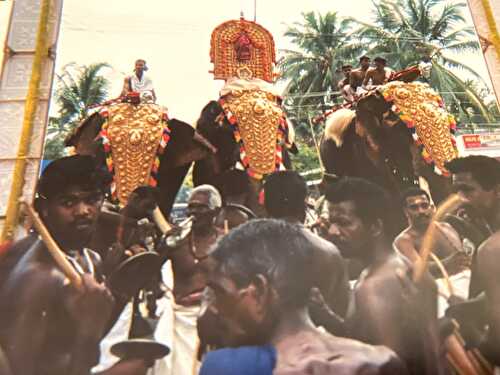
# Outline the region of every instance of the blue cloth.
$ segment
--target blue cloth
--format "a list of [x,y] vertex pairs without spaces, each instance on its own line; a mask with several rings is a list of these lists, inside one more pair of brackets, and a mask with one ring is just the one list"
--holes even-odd
[[220,349],[208,353],[203,360],[199,375],[272,375],[276,362],[276,350],[270,346],[244,346],[246,347]]

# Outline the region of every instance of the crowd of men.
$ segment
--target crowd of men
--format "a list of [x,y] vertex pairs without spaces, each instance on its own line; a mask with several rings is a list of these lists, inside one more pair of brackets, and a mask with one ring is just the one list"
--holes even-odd
[[377,86],[387,83],[393,71],[387,67],[387,60],[382,57],[375,57],[374,62],[374,66],[370,67],[371,63],[370,57],[363,55],[359,60],[359,67],[355,69],[351,65],[345,64],[341,68],[344,78],[339,81],[337,85],[340,92],[346,103],[353,103],[359,95],[365,91]]
[[[76,286],[48,253],[46,244],[33,229],[22,239],[1,246],[0,257],[0,375],[66,375],[203,374],[454,374],[461,365],[449,344],[451,318],[438,313],[439,283],[443,276],[470,275],[470,287],[461,299],[452,294],[446,302],[454,312],[473,307],[479,321],[460,321],[465,331],[481,333],[466,335],[467,346],[476,348],[491,364],[499,364],[500,325],[500,264],[496,256],[500,233],[500,162],[484,155],[453,159],[447,166],[452,175],[453,191],[460,196],[460,205],[449,213],[449,221],[433,222],[435,207],[428,192],[415,187],[406,191],[399,197],[389,196],[383,188],[363,179],[346,177],[325,184],[316,222],[305,223],[309,202],[306,182],[296,171],[279,171],[266,178],[263,188],[265,218],[258,218],[235,199],[224,199],[214,186],[204,185],[194,188],[188,200],[188,219],[168,230],[153,225],[158,191],[149,187],[139,187],[118,214],[103,207],[108,177],[90,156],[74,156],[53,161],[43,172],[38,184],[34,208],[82,282]],[[140,284],[131,294],[116,286],[116,275],[131,258],[154,251],[163,267],[148,271],[138,268],[128,275],[127,285],[150,275],[149,285]],[[168,356],[161,358],[145,348],[114,357],[108,351],[113,343],[148,334],[171,349]],[[422,252],[429,226],[433,226],[432,256],[423,275],[415,278],[415,270],[422,267]],[[147,315],[157,326],[140,329]],[[407,224],[396,221],[402,209],[408,220]],[[147,298],[139,305],[139,288]]]

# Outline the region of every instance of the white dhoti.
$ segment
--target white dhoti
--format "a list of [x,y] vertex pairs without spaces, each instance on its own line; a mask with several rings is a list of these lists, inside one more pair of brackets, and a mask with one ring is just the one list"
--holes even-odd
[[100,343],[100,355],[99,364],[92,369],[92,373],[97,373],[109,369],[121,359],[111,354],[110,350],[113,345],[121,341],[127,340],[129,337],[129,333],[133,318],[133,303],[129,302],[124,308],[114,325]]
[[[464,299],[468,298],[469,289],[471,273],[469,269],[449,277],[450,281],[455,296],[460,297]],[[437,283],[439,296],[438,297],[438,317],[443,317],[449,305],[447,301],[450,296],[450,292],[444,279],[437,279],[436,282]]]
[[148,375],[190,375],[198,373],[199,363],[196,358],[198,347],[197,320],[200,308],[200,306],[182,306],[174,303],[173,296],[169,293],[162,303],[165,303],[164,310],[160,318],[154,334],[155,340],[168,346],[171,351],[169,355],[157,361],[154,366],[148,373]]
[[[161,315],[154,334],[155,340],[168,346],[171,350],[169,355],[155,362],[154,366],[148,373],[148,375],[187,375],[198,374],[199,367],[200,363],[196,359],[199,341],[197,331],[197,320],[201,306],[182,306],[175,303],[172,293],[168,292],[158,303],[158,312]],[[162,278],[167,287],[172,288],[173,284],[173,276],[171,266],[171,262],[167,262],[162,269]]]

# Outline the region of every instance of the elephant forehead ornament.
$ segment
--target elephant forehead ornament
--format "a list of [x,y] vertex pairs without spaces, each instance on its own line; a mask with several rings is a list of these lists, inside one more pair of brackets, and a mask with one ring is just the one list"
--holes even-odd
[[240,144],[240,161],[237,166],[245,169],[250,176],[259,179],[265,175],[284,168],[282,160],[282,146],[289,144],[288,137],[288,125],[283,111],[280,106],[280,98],[275,91],[273,84],[274,78],[273,71],[275,60],[275,47],[272,35],[259,24],[242,19],[225,22],[215,28],[212,34],[210,56],[214,66],[214,78],[226,80],[226,84],[222,90],[219,102],[224,111],[224,116],[233,127],[234,140]]
[[159,157],[163,152],[170,138],[170,131],[166,123],[167,117],[166,113],[160,106],[153,104],[146,104],[134,105],[126,103],[110,105],[99,112],[107,121],[103,126],[100,134],[106,155],[106,163],[109,170],[113,175],[111,190],[113,198],[117,199],[121,205],[125,205],[132,191],[138,187],[145,185],[156,186],[157,182],[156,177],[159,166]]
[[275,62],[275,47],[272,35],[264,28],[258,24],[241,18],[240,20],[233,20],[225,22],[214,29],[211,36],[211,41],[210,58],[214,66],[213,74],[215,79],[221,79],[226,80],[233,77],[246,78],[257,78],[269,82],[273,82],[274,78],[273,73],[273,65]]
[[453,134],[456,128],[456,123],[453,117],[445,109],[441,97],[427,84],[419,82],[407,83],[395,81],[380,87],[379,90],[387,101],[394,104],[393,109],[410,130],[417,145],[422,148],[422,156],[427,163],[433,163],[435,167],[435,171],[440,174],[449,175],[445,167],[445,163],[457,157],[458,154]]

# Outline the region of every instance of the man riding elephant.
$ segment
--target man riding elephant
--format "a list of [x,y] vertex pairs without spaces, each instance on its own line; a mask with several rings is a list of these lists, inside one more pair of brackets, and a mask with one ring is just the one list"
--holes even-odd
[[404,76],[401,81],[393,81],[380,86],[361,97],[356,104],[356,110],[344,108],[333,113],[327,118],[324,137],[321,144],[321,158],[327,173],[339,176],[351,176],[365,178],[382,186],[392,193],[398,194],[408,188],[419,184],[419,177],[424,177],[427,181],[434,201],[439,202],[448,195],[449,175],[444,164],[458,156],[453,137],[456,124],[452,116],[445,110],[440,96],[426,84],[418,82],[409,83],[404,81]]
[[275,60],[275,49],[273,37],[267,30],[254,22],[247,21],[243,19],[227,21],[215,28],[211,37],[211,60],[214,64],[214,78],[226,80],[218,101],[212,101],[204,108],[198,121],[197,130],[217,147],[218,153],[210,156],[206,159],[196,163],[193,177],[195,185],[207,183],[219,186],[228,178],[226,172],[236,169],[246,171],[250,181],[250,191],[245,204],[256,212],[262,211],[257,202],[262,179],[267,175],[278,170],[282,170],[289,166],[287,151],[293,145],[293,132],[281,107],[281,98],[273,84],[274,80],[273,67]]
[[168,217],[176,195],[193,161],[205,158],[210,152],[215,153],[216,149],[190,125],[176,119],[170,119],[164,107],[150,102],[147,98],[138,98],[130,93],[126,97],[118,102],[114,101],[106,103],[97,111],[84,120],[65,142],[66,146],[73,146],[78,154],[97,156],[100,161],[100,166],[113,174],[113,181],[110,187],[111,199],[122,207],[126,205],[129,195],[139,186],[157,186],[160,191],[158,205],[164,216]]

